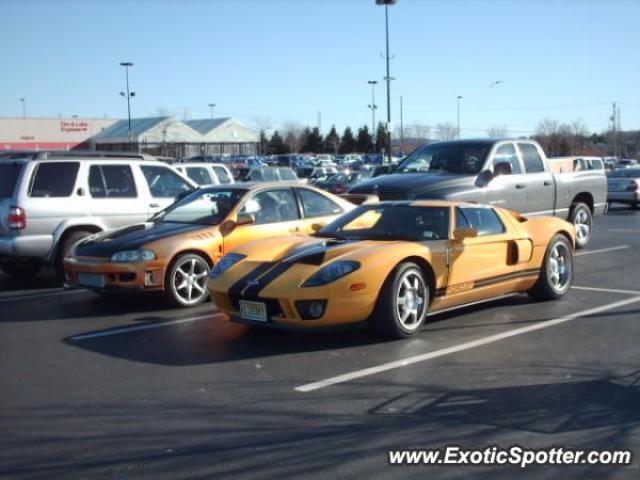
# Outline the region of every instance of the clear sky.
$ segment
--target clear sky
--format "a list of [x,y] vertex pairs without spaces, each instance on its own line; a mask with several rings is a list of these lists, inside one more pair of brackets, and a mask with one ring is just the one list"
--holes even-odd
[[[215,116],[235,116],[255,126],[255,118],[270,119],[275,126],[290,121],[316,125],[318,111],[322,111],[322,127],[370,124],[370,88],[366,80],[379,80],[376,92],[379,119],[385,114],[384,65],[384,9],[371,0],[207,0],[158,1],[76,0],[0,0],[0,116],[21,116],[20,98],[25,97],[28,117],[64,115],[126,117],[126,102],[118,93],[124,89],[124,73],[119,61],[134,61],[130,78],[133,91],[132,116],[146,116],[167,113],[194,118],[209,116],[208,103],[216,103]],[[562,1],[483,0],[461,1],[401,0],[389,10],[392,62],[392,123],[399,123],[399,97],[404,96],[404,123],[456,122],[456,96],[461,95],[462,136],[483,136],[491,126],[506,125],[512,135],[530,133],[540,119],[547,117],[568,122],[580,117],[592,131],[606,130],[613,100],[620,104],[623,129],[640,129],[640,0]],[[497,79],[505,82],[488,88]]]

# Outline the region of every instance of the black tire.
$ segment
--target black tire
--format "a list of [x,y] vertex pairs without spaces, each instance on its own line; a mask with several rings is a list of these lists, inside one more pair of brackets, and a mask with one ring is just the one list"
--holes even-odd
[[25,280],[33,278],[38,273],[42,267],[41,262],[35,259],[24,259],[22,260],[6,260],[1,263],[0,267],[5,273],[14,278],[20,280]]
[[[386,280],[381,290],[373,313],[369,321],[371,326],[375,333],[388,338],[397,339],[410,337],[416,334],[424,323],[429,305],[429,286],[420,267],[412,262],[403,262],[394,269]],[[401,317],[400,308],[403,308],[398,299],[404,288],[407,296],[405,278],[413,286],[414,279],[418,284],[418,294],[415,299],[413,293],[410,300],[417,302],[415,316],[409,315],[415,319],[409,327]]]
[[634,202],[630,204],[630,209],[634,210],[638,209],[639,205],[638,202]]
[[93,232],[84,230],[76,230],[64,234],[63,238],[59,244],[55,259],[54,260],[54,267],[56,278],[63,283],[65,278],[64,269],[64,258],[69,256],[71,249],[75,243],[93,234]]
[[[211,267],[205,258],[199,255],[191,253],[179,255],[172,261],[165,275],[165,282],[164,293],[166,298],[170,304],[176,307],[186,308],[198,305],[206,301],[209,297],[206,285],[207,277]],[[194,264],[193,276],[186,275],[179,270],[191,274],[190,268]],[[191,297],[191,301],[187,300],[195,290],[199,295]],[[200,292],[196,287],[200,287],[204,288],[204,292]],[[180,288],[183,282],[186,282],[186,288]],[[198,276],[197,283],[195,278],[196,274]],[[184,268],[185,264],[187,267],[186,271]],[[188,287],[191,282],[191,288]],[[194,288],[194,283],[197,284]]]
[[591,210],[585,203],[577,202],[572,205],[570,212],[569,220],[576,228],[576,248],[581,249],[586,247],[590,240],[593,227],[593,219]]
[[[547,248],[541,269],[539,277],[536,283],[528,293],[533,298],[541,301],[556,300],[562,297],[570,289],[573,279],[573,250],[570,242],[564,235],[558,234],[551,240]],[[565,257],[561,267],[564,267],[563,274],[558,273],[559,279],[562,275],[566,275],[560,286],[554,282],[552,270],[553,252],[557,247],[564,251]]]

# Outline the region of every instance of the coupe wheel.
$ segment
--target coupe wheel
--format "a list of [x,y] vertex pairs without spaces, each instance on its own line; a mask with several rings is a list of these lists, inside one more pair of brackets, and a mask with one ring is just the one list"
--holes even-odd
[[547,249],[539,278],[537,282],[529,293],[533,297],[540,300],[554,300],[563,296],[570,288],[573,278],[573,255],[571,245],[565,236],[561,235],[556,235],[552,240]]
[[576,248],[585,248],[591,238],[592,226],[593,221],[591,211],[587,205],[583,203],[575,203],[572,208],[570,218],[570,222],[573,223],[576,230]]
[[404,262],[395,269],[384,284],[371,320],[375,332],[390,338],[404,338],[409,337],[417,333],[424,322],[429,304],[429,288],[423,277],[423,273],[419,266],[411,262]]
[[209,265],[205,259],[198,255],[194,254],[184,254],[175,259],[168,270],[165,286],[166,295],[170,302],[176,306],[183,307],[189,307],[197,305],[205,301],[208,297],[208,292],[206,286],[207,277],[210,269]]

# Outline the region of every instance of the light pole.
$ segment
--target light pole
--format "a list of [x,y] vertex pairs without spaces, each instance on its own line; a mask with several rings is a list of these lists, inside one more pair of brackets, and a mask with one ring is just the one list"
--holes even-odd
[[404,155],[404,142],[403,121],[403,97],[401,94],[400,99],[400,155],[403,159]]
[[210,114],[212,120],[214,117],[214,109],[216,105],[215,103],[209,103],[208,106],[210,109]]
[[26,118],[26,102],[25,98],[20,98],[20,99],[22,106],[22,115],[23,119]]
[[131,116],[130,101],[131,97],[135,96],[135,92],[131,92],[129,86],[128,69],[133,66],[133,62],[121,62],[119,65],[125,67],[126,83],[126,92],[120,92],[120,95],[127,99],[128,119],[128,131],[129,151],[132,151],[131,122]]
[[460,101],[463,97],[459,95],[457,97],[457,138],[460,139],[460,130],[461,132],[460,125]]
[[376,0],[376,5],[384,5],[385,9],[385,22],[386,44],[386,75],[385,79],[387,84],[387,162],[391,163],[391,131],[390,127],[391,121],[390,86],[390,83],[392,79],[390,75],[389,39],[389,33],[388,10],[389,5],[396,5],[398,0]]
[[374,147],[374,154],[376,150],[376,131],[375,124],[376,126],[375,119],[375,111],[377,108],[375,101],[375,86],[378,82],[374,80],[369,80],[371,81],[366,82],[371,85],[372,95],[372,101],[368,106],[372,113],[372,136]]

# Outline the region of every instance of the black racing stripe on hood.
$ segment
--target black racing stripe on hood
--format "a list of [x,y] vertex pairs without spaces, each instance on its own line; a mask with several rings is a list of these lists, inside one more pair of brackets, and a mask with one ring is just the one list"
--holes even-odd
[[330,249],[342,246],[349,243],[354,243],[358,241],[354,240],[337,240],[333,239],[318,243],[304,246],[294,250],[293,252],[282,260],[283,262],[298,263],[320,266],[325,260],[326,254]]
[[229,288],[228,293],[231,295],[240,295],[242,291],[247,285],[248,282],[256,280],[258,277],[273,267],[274,263],[272,262],[266,262],[260,264],[260,265],[241,278]]
[[270,283],[289,269],[295,264],[291,262],[281,262],[261,276],[250,283],[241,294],[248,296],[258,296],[261,291]]

